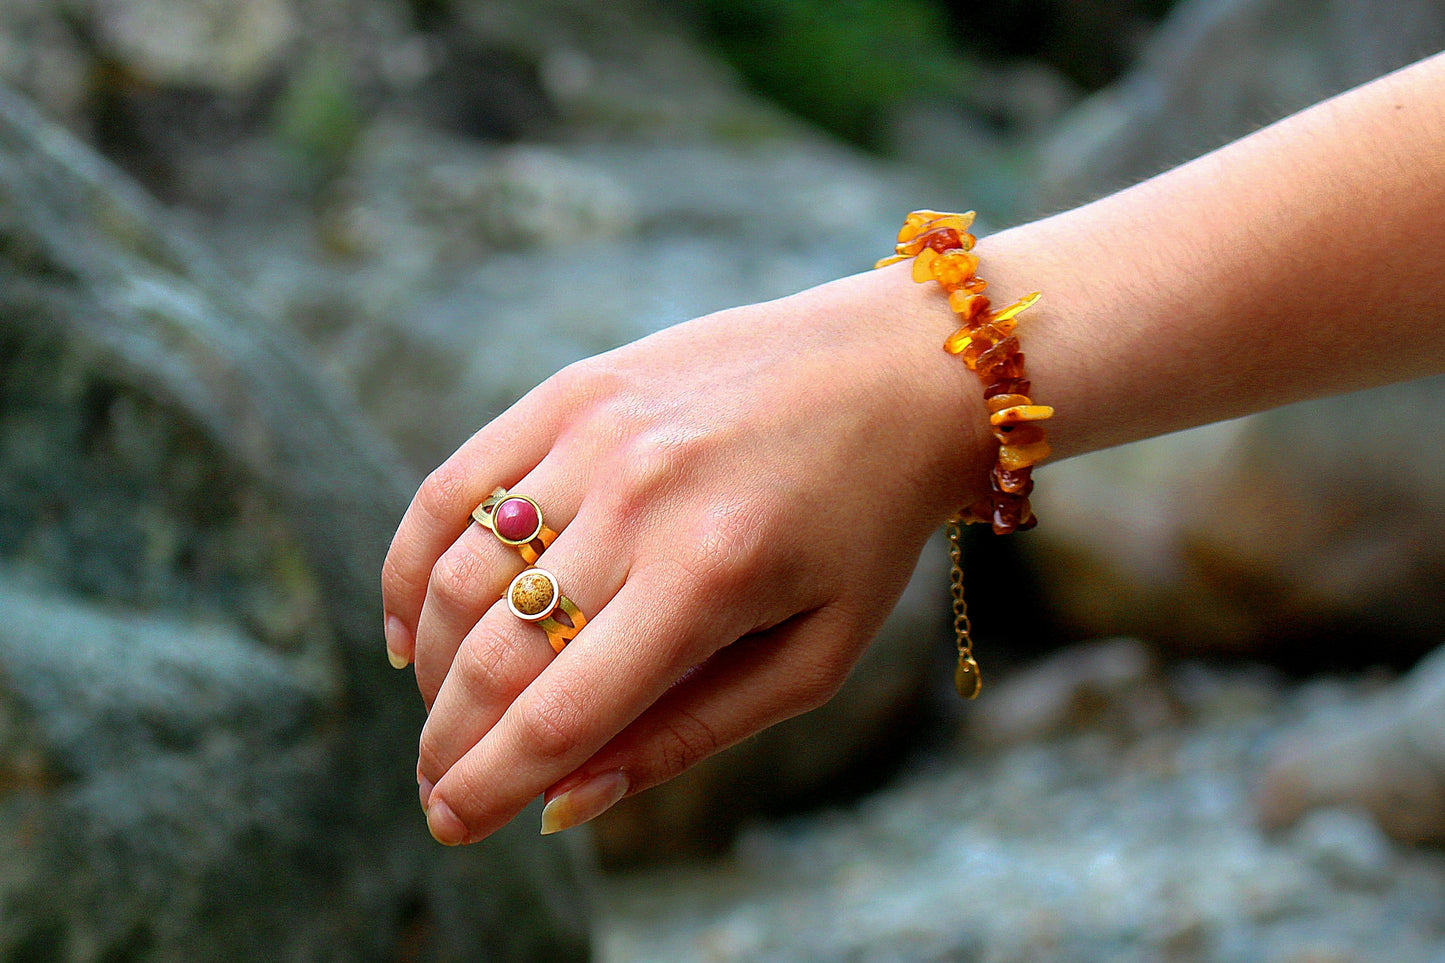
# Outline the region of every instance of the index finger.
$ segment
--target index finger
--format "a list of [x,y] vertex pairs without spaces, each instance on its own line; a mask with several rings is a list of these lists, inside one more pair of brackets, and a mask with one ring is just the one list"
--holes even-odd
[[[632,575],[615,597],[514,701],[482,739],[453,764],[433,788],[428,805],[428,821],[434,836],[446,845],[483,839],[509,821],[527,804],[587,760],[665,694],[681,676],[742,633],[725,618],[703,618],[698,607],[676,603],[676,583],[655,570],[652,578]],[[675,595],[667,604],[656,604],[665,592]]]

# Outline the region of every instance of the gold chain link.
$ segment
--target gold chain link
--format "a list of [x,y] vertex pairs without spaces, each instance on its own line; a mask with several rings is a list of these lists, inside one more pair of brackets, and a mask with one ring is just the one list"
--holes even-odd
[[971,627],[964,596],[964,573],[962,563],[962,522],[956,517],[948,522],[946,530],[949,546],[949,556],[951,561],[950,582],[952,601],[953,624],[958,652],[958,660],[955,676],[955,686],[961,697],[972,700],[979,694],[982,683],[979,667],[972,653]]

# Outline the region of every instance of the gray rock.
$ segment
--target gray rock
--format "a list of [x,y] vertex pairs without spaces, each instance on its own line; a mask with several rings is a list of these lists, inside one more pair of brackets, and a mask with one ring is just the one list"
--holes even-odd
[[1373,0],[1186,0],[1176,6],[1151,39],[1140,64],[1125,79],[1088,99],[1068,117],[1042,153],[1045,164],[1038,204],[1042,210],[1072,205],[1133,183],[1203,153],[1317,101],[1425,57],[1445,47],[1445,10],[1433,0],[1395,0],[1385,9]]
[[1309,668],[1381,661],[1405,663],[1430,650],[1445,633],[1445,602],[1438,590],[1445,573],[1445,465],[1439,445],[1420,444],[1419,428],[1445,417],[1445,379],[1433,378],[1304,404],[1049,465],[1034,500],[1047,520],[1027,543],[1051,601],[1086,632],[1135,634],[1181,650],[1263,654]]
[[1352,808],[1369,814],[1390,837],[1409,842],[1445,840],[1445,737],[1439,723],[1445,711],[1445,649],[1438,649],[1401,679],[1375,695],[1370,701],[1338,707],[1326,706],[1276,737],[1255,797],[1262,821],[1269,826],[1289,825],[1317,808]]
[[[815,960],[1204,961],[1211,963],[1330,960],[1435,963],[1443,935],[1439,908],[1445,896],[1445,857],[1435,848],[1403,846],[1384,840],[1365,815],[1337,810],[1306,829],[1284,833],[1261,833],[1249,797],[1261,739],[1302,712],[1309,695],[1279,682],[1264,687],[1257,673],[1190,667],[1188,688],[1213,692],[1211,699],[1179,693],[1193,708],[1138,742],[1101,741],[1095,733],[1062,734],[984,752],[972,744],[853,806],[750,828],[727,860],[612,878],[600,906],[600,958],[637,963],[668,960],[769,961]],[[1363,709],[1372,686],[1342,679],[1335,688],[1335,704]]]
[[1147,734],[1174,721],[1178,713],[1154,654],[1142,643],[1133,639],[1110,639],[1068,649],[1013,674],[985,690],[969,720],[969,736],[984,745],[1007,746],[1089,730],[1101,731],[1123,740]]
[[1299,848],[1312,860],[1317,867],[1342,885],[1377,888],[1388,880],[1393,858],[1392,844],[1370,815],[1351,810],[1322,808],[1311,811],[1300,822],[1295,831]]
[[8,92],[0,91],[0,532],[0,837],[6,850],[0,880],[0,960],[473,960],[480,951],[506,958],[575,959],[587,956],[585,874],[574,850],[524,841],[530,829],[519,824],[480,848],[444,852],[426,837],[412,778],[420,716],[414,692],[384,661],[375,573],[412,479],[342,393],[320,376],[288,336],[258,314],[156,205],[104,162]]

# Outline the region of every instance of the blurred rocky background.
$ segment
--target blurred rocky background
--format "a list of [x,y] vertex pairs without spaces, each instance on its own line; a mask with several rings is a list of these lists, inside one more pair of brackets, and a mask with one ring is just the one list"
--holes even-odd
[[875,648],[839,699],[621,807],[585,835],[536,840],[533,813],[493,841],[458,853],[431,844],[414,805],[415,692],[384,664],[375,578],[391,527],[423,472],[522,392],[567,362],[699,313],[789,292],[872,264],[908,208],[975,208],[994,227],[1094,196],[1163,169],[1308,103],[1445,47],[1445,7],[1436,0],[1011,0],[987,5],[914,0],[3,0],[0,13],[0,954],[0,961],[655,959],[660,960],[1444,960],[1445,674],[1429,654],[1445,635],[1445,465],[1430,434],[1445,401],[1439,380],[1307,405],[1048,467],[1036,501],[1047,524],[1015,542],[975,536],[969,593],[991,687],[965,712],[947,698],[946,563],[935,545]]

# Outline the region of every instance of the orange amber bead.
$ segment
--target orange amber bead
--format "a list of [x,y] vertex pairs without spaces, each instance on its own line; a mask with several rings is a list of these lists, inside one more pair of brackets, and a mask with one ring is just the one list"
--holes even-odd
[[[991,344],[989,348],[976,356],[976,370],[983,376],[989,375],[1019,355],[1020,343],[1016,337],[1009,336]],[[1019,372],[1009,371],[1004,377],[1016,377]],[[998,380],[998,376],[993,376],[989,380]],[[965,363],[969,359],[965,355]]]
[[1000,394],[985,398],[990,416],[1003,409],[1020,405],[1026,405],[1030,403],[1030,399],[1024,394]]
[[986,312],[990,304],[989,299],[985,296],[969,289],[966,281],[964,286],[949,293],[949,306],[965,323]]
[[1020,424],[1006,424],[994,426],[991,430],[994,437],[1002,444],[1020,446],[1032,444],[1045,439],[1045,430],[1037,424],[1027,423]]
[[1030,494],[1033,488],[1032,467],[1027,467],[1016,469],[1006,469],[996,464],[990,474],[990,480],[991,488],[996,492],[1001,492],[1026,496]]
[[1006,470],[1012,470],[1031,466],[1047,457],[1050,452],[1050,447],[1046,441],[1041,440],[1031,444],[1023,445],[1006,444],[1001,446],[998,456],[998,464]]
[[995,534],[1008,534],[1018,529],[1031,512],[1027,500],[1021,497],[1006,495],[1002,495],[995,498],[991,522]]
[[959,231],[952,228],[933,229],[919,237],[925,247],[929,247],[940,253],[952,250],[961,249],[963,245],[963,239]]
[[984,396],[986,400],[1004,394],[1016,394],[1027,396],[1031,390],[1031,381],[1020,377],[1002,379],[990,383],[984,390]]
[[[1024,355],[1017,350],[1017,339],[1011,338],[996,345],[997,355],[988,357],[981,357],[977,372],[989,383],[997,383],[1005,380],[1021,378],[1024,370]],[[1014,347],[1013,353],[1005,353],[1008,347]],[[1014,345],[1007,345],[1010,340]]]
[[1026,398],[1024,403],[1007,407],[991,413],[990,418],[990,423],[995,426],[1044,421],[1052,417],[1054,410],[1051,406],[1036,405],[1030,404]]
[[978,265],[978,257],[964,250],[951,250],[932,260],[930,268],[934,279],[950,292],[961,287],[972,276]]

